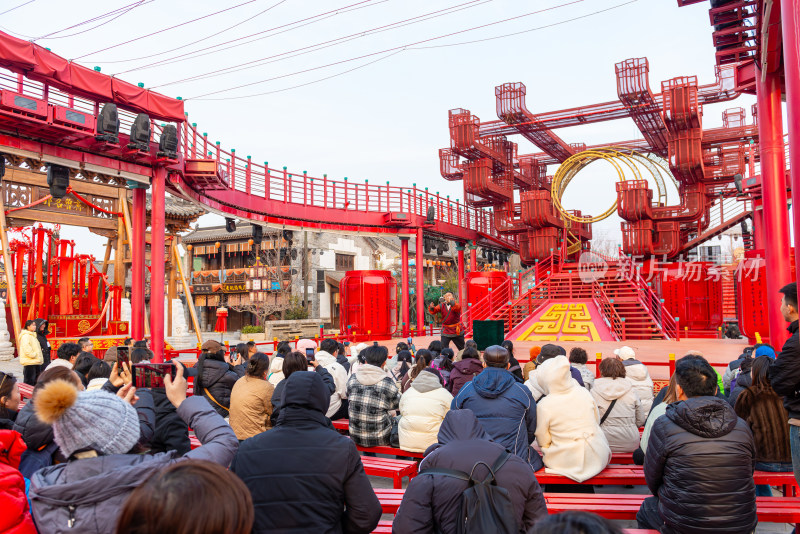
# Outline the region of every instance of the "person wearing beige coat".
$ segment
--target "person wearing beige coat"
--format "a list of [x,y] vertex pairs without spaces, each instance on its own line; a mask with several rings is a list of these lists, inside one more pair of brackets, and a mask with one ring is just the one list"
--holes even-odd
[[632,384],[625,376],[625,368],[621,361],[615,358],[608,358],[599,365],[602,377],[595,380],[591,393],[597,405],[601,418],[606,417],[601,425],[611,449],[612,453],[629,453],[635,451],[639,446],[640,437],[638,428],[646,422],[648,413]]
[[401,417],[398,427],[400,448],[407,451],[416,452],[423,452],[429,447],[437,442],[439,429],[451,405],[453,397],[442,385],[440,379],[436,373],[427,368],[416,377],[411,386],[401,397],[399,407]]
[[35,332],[36,324],[32,319],[26,322],[25,328],[21,330],[17,339],[17,346],[19,362],[23,367],[24,384],[35,385],[43,363],[43,355],[39,341]]
[[570,364],[565,356],[558,356],[542,363],[536,370],[538,382],[545,394],[537,403],[537,424],[535,436],[543,455],[546,472],[562,475],[578,482],[582,482],[596,475],[606,467],[611,459],[611,451],[607,440],[599,425],[599,412],[591,394],[571,377]]

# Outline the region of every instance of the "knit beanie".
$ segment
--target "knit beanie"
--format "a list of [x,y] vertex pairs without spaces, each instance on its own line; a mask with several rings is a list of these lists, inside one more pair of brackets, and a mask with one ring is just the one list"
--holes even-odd
[[40,420],[51,425],[54,431],[54,439],[65,456],[70,457],[74,452],[86,449],[92,449],[103,455],[122,454],[129,452],[139,440],[140,430],[137,412],[128,402],[106,391],[98,390],[79,392],[73,384],[63,380],[56,380],[45,385],[40,391],[36,392],[34,406],[36,414]]

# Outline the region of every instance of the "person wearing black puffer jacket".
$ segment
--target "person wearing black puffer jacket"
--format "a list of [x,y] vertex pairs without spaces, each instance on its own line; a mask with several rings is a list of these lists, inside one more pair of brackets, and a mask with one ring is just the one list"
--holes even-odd
[[236,356],[235,365],[229,362],[226,355],[225,347],[215,340],[208,340],[201,347],[201,354],[195,367],[189,370],[189,376],[195,376],[194,385],[194,394],[204,396],[219,415],[223,417],[229,417],[230,400],[231,392],[236,381],[245,374],[244,366],[238,363],[238,353]]
[[330,534],[368,534],[377,526],[381,516],[381,506],[367,477],[354,442],[328,426],[330,422],[325,416],[330,400],[330,392],[317,372],[295,371],[286,379],[281,412],[275,427],[242,442],[230,468],[245,484],[251,492],[255,514],[253,534],[270,532]]
[[781,312],[785,320],[790,323],[788,329],[791,334],[783,346],[776,360],[772,362],[768,373],[770,382],[774,391],[783,398],[784,406],[788,414],[791,452],[795,478],[800,484],[800,342],[798,320],[798,298],[797,285],[793,282],[780,289],[782,295],[781,304]]
[[663,534],[679,533],[686,534],[714,533],[719,534],[741,534],[753,532],[757,524],[755,487],[753,477],[756,458],[754,439],[747,422],[737,416],[733,409],[726,401],[714,396],[716,389],[716,373],[706,360],[698,356],[685,356],[676,365],[676,394],[679,401],[668,406],[665,415],[656,420],[650,433],[644,465],[644,472],[648,487],[654,496],[644,500],[637,515],[638,527],[644,529],[657,529]]

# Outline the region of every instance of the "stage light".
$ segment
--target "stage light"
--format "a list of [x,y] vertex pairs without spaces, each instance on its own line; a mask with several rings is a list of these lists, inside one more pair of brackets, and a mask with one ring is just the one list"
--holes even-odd
[[226,232],[231,233],[236,231],[236,223],[235,219],[231,218],[225,218],[225,224]]
[[742,175],[737,173],[738,174],[735,174],[733,178],[735,187],[736,187],[738,194],[742,194],[743,193],[742,180],[743,179]]
[[148,115],[141,113],[136,116],[136,117],[131,127],[130,134],[130,141],[127,148],[138,150],[139,151],[148,152],[150,147],[151,125]]
[[163,127],[159,142],[159,146],[157,154],[157,157],[163,157],[169,159],[177,159],[178,139],[178,134],[177,127],[171,123]]
[[56,199],[60,199],[66,196],[69,185],[70,172],[68,168],[63,166],[50,164],[47,170],[47,181],[52,197]]
[[427,215],[425,223],[428,224],[433,224],[435,220],[435,215],[436,211],[434,206],[430,206],[427,211]]
[[262,241],[263,237],[263,227],[259,225],[252,225],[252,236],[255,241],[259,243]]
[[119,134],[120,122],[116,105],[112,103],[106,103],[102,107],[97,120],[97,132],[95,137],[98,141],[102,141],[108,143],[115,144],[119,144]]

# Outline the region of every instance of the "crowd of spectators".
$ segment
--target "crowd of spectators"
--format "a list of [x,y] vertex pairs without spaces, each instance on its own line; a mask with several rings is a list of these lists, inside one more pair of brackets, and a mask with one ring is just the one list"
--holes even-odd
[[[720,374],[699,353],[691,352],[678,360],[668,385],[655,394],[649,370],[626,345],[600,362],[598,378],[588,367],[586,350],[549,344],[531,350],[531,362],[520,365],[510,341],[480,351],[471,339],[458,354],[436,341],[418,351],[411,343],[398,343],[391,361],[387,348],[376,343],[347,346],[331,339],[279,343],[271,357],[246,342],[229,351],[217,341],[205,341],[194,365],[175,364],[174,376],[165,374],[163,387],[136,388],[130,365],[149,363],[153,355],[145,342],[126,341],[128,360],[121,359],[117,347],[96,358],[91,340],[60,344],[54,359],[45,365],[47,323],[36,320],[25,326],[23,380],[33,382],[33,397],[22,405],[16,377],[0,372],[0,483],[3,531],[30,532],[210,533],[215,532],[372,532],[381,517],[381,506],[364,471],[358,447],[390,446],[424,455],[418,476],[411,480],[394,521],[394,532],[458,532],[465,492],[476,484],[483,488],[501,487],[506,508],[497,525],[527,532],[618,532],[613,524],[587,513],[549,517],[535,472],[542,468],[579,484],[547,485],[547,491],[593,492],[587,481],[608,467],[613,453],[630,453],[642,467],[650,493],[636,516],[640,527],[667,532],[751,532],[757,524],[755,497],[772,495],[770,486],[754,486],[753,470],[800,473],[800,363],[796,285],[783,287],[781,308],[792,335],[778,355],[768,344],[749,347]],[[331,420],[349,418],[349,437],[334,430]],[[202,446],[191,450],[189,428]]]

